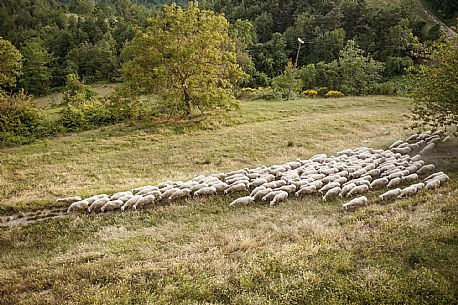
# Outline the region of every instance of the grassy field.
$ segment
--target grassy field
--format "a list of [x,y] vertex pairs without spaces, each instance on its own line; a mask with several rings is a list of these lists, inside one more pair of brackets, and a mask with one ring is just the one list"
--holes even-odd
[[[136,212],[90,215],[83,214],[0,230],[0,304],[343,304],[452,304],[457,302],[458,272],[458,167],[444,163],[438,166],[451,176],[451,182],[434,193],[424,192],[414,197],[385,205],[374,204],[352,213],[343,212],[338,201],[322,204],[318,198],[292,199],[272,209],[262,204],[235,209],[227,208],[231,198],[218,198],[191,200]],[[187,179],[202,173],[206,174],[264,164],[268,165],[364,145],[380,149],[406,135],[408,99],[386,97],[362,97],[331,100],[258,101],[244,102],[241,110],[194,123],[183,123],[159,127],[121,125],[60,137],[0,151],[0,210],[3,214],[18,213],[54,205],[55,197],[117,191],[168,180]]]

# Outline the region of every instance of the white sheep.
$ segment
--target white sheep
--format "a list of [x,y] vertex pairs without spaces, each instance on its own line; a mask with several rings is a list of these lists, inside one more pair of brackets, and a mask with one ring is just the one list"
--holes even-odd
[[83,200],[86,200],[91,204],[95,201],[101,198],[108,197],[108,195],[106,194],[101,194],[97,195],[94,195]]
[[442,171],[441,172],[437,172],[430,175],[425,178],[425,181],[430,180],[435,177],[440,175],[444,174]]
[[388,148],[392,149],[398,146],[404,142],[405,141],[399,140],[395,142]]
[[108,211],[116,210],[117,209],[121,208],[121,207],[124,203],[124,202],[118,199],[116,200],[111,200],[106,203],[105,204],[105,205],[100,208],[102,209],[100,209],[102,213]]
[[255,188],[260,186],[266,183],[268,183],[267,179],[265,178],[259,178],[255,180],[249,184],[250,189],[251,188]]
[[319,191],[319,192],[323,194],[324,193],[331,189],[336,187],[340,187],[340,183],[336,182],[333,182],[329,183],[323,186]]
[[328,199],[337,198],[341,191],[341,189],[340,187],[336,187],[327,191],[325,195],[322,198],[322,200],[326,202]]
[[390,150],[396,153],[407,154],[411,152],[411,148],[407,146],[408,147],[401,147],[403,148],[397,147]]
[[[217,189],[213,186],[209,186],[199,189],[198,191],[194,192],[194,196],[209,195],[213,195],[217,193]],[[223,191],[226,193],[227,190]]]
[[414,173],[403,177],[402,176],[402,180],[405,182],[412,182],[416,180],[418,180],[418,175]]
[[135,195],[130,194],[128,195],[123,196],[118,199],[119,200],[123,201],[124,203],[126,202],[134,196]]
[[275,196],[277,194],[283,191],[271,191],[271,192],[267,194],[263,197],[262,196],[262,201],[272,200]]
[[402,183],[402,179],[398,177],[397,178],[391,179],[387,185],[387,188],[391,188],[397,186]]
[[427,154],[433,150],[435,146],[435,143],[430,143],[424,147],[419,153],[420,155],[424,155]]
[[201,184],[196,185],[192,187],[191,186],[191,191],[194,192],[196,192],[203,188],[208,187],[209,185],[205,183],[201,183]]
[[170,201],[181,198],[185,197],[190,196],[191,192],[191,190],[189,189],[181,189],[175,192],[171,195],[169,196],[168,201]]
[[420,161],[421,160],[421,156],[417,154],[418,155],[416,155],[410,158],[412,159],[409,159],[413,162]]
[[72,197],[60,198],[55,201],[58,203],[64,203],[69,204],[79,201],[83,200],[82,199],[80,196],[74,196]]
[[341,191],[339,195],[341,197],[345,196],[345,195],[355,187],[356,187],[356,184],[355,183],[352,183],[348,184],[342,187]]
[[416,172],[419,174],[423,174],[431,171],[435,169],[435,168],[434,164],[428,164],[423,166]]
[[433,179],[428,182],[427,183],[425,187],[425,189],[430,190],[437,188],[441,185],[441,184],[440,180],[436,179]]
[[128,195],[132,195],[132,192],[130,191],[122,191],[124,192],[120,192],[113,194],[110,198],[110,200],[117,200],[122,197]]
[[224,182],[220,182],[220,183],[213,185],[212,186],[216,188],[218,192],[222,192],[228,188],[229,188],[229,185],[228,184]]
[[294,185],[285,185],[283,186],[282,186],[278,188],[274,189],[275,191],[279,190],[284,191],[288,193],[292,193],[292,192],[296,191],[296,186]]
[[402,198],[403,198],[414,195],[418,192],[418,189],[414,186],[416,185],[411,185],[401,190],[401,194],[397,197]]
[[132,207],[133,210],[137,210],[140,206],[141,207],[153,204],[156,201],[156,197],[153,195],[147,195],[147,196],[140,198]]
[[369,191],[369,187],[366,185],[359,185],[355,187],[347,193],[346,197],[350,197],[357,194],[361,194],[366,192]]
[[395,172],[394,172],[390,174],[389,174],[387,178],[390,180],[394,179],[395,178],[402,178],[404,174],[403,171],[397,171]]
[[280,192],[276,194],[270,203],[270,205],[271,207],[278,203],[287,199],[288,195],[289,195],[288,193],[284,191],[280,191]]
[[258,186],[252,190],[252,193],[251,191],[250,195],[252,198],[258,191],[266,189],[267,188],[263,185],[259,185],[261,186]]
[[317,189],[315,185],[308,185],[300,188],[295,194],[297,197],[305,195],[313,194],[317,192]]
[[268,189],[263,189],[258,191],[254,196],[250,196],[253,197],[256,201],[257,199],[261,199],[265,196],[273,191],[271,188],[266,188]]
[[421,190],[425,188],[425,183],[421,182],[419,183],[417,183],[413,185],[417,190]]
[[162,200],[166,200],[165,201],[169,200],[169,197],[173,195],[176,192],[181,190],[178,188],[172,188],[170,189],[169,189],[162,193],[161,196]]
[[372,177],[379,176],[381,172],[380,169],[374,169],[367,171],[366,174],[371,176]]
[[380,195],[379,198],[382,202],[383,201],[390,199],[394,199],[398,197],[402,192],[403,191],[399,188],[395,188],[397,189],[390,190]]
[[90,213],[95,210],[98,209],[99,209],[105,205],[108,201],[110,201],[108,197],[104,197],[96,200],[88,207],[88,212]]
[[389,181],[387,178],[380,178],[375,180],[370,184],[371,189],[372,188],[376,188],[383,187],[387,185]]
[[255,198],[254,198],[250,196],[245,196],[247,197],[242,197],[235,200],[229,204],[229,207],[232,207],[238,205],[246,205],[254,202]]
[[124,204],[121,208],[121,211],[125,211],[126,209],[130,208],[138,202],[143,196],[137,194],[126,202]]
[[245,184],[241,183],[242,184],[236,184],[231,186],[223,192],[225,193],[223,194],[233,193],[237,192],[248,191],[247,186]]
[[86,200],[82,200],[80,201],[74,202],[68,207],[67,212],[68,213],[73,212],[71,211],[83,210],[87,209],[90,203]]
[[355,198],[348,202],[342,205],[342,208],[346,210],[352,208],[360,207],[366,205],[367,201],[367,198],[364,196],[359,197]]

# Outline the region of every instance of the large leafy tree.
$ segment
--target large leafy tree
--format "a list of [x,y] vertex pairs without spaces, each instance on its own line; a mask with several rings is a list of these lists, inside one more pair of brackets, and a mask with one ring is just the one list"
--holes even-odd
[[22,65],[22,55],[9,41],[4,39],[0,36],[0,94],[6,90],[11,88],[15,86],[17,78],[21,73]]
[[174,4],[167,6],[155,17],[149,20],[149,24],[146,31],[138,33],[132,41],[123,49],[123,55],[129,60],[123,65],[122,74],[124,92],[137,95],[144,94],[154,94],[167,104],[169,110],[189,115],[195,107],[202,111],[207,109],[224,108],[238,105],[232,92],[233,84],[246,75],[236,63],[235,42],[229,37],[229,22],[221,15],[216,15],[210,11],[199,9],[197,2],[190,2],[186,10]]
[[34,95],[42,95],[48,92],[49,87],[52,75],[49,67],[51,62],[52,58],[46,49],[42,47],[41,42],[34,40],[27,42],[21,50],[24,57],[23,70],[23,74],[20,80],[20,85],[30,93]]
[[444,42],[433,47],[426,49],[423,55],[427,59],[426,63],[419,68],[414,76],[415,84],[412,94],[414,99],[413,108],[413,118],[415,122],[413,127],[418,128],[424,126],[428,126],[433,129],[444,128],[458,125],[458,48],[456,43],[448,42]]

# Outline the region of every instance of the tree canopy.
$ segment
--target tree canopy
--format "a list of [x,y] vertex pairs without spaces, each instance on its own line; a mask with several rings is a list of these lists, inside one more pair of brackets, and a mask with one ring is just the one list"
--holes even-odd
[[22,55],[9,41],[4,39],[0,36],[0,94],[6,90],[10,88],[15,86],[18,77],[21,73],[22,65]]
[[122,69],[123,88],[125,92],[137,95],[144,94],[154,94],[161,98],[173,112],[179,112],[189,115],[194,107],[202,111],[210,108],[235,106],[236,102],[232,90],[232,85],[246,75],[236,62],[235,43],[229,36],[229,22],[221,15],[217,15],[211,11],[198,9],[198,3],[190,3],[188,9],[184,9],[174,4],[164,7],[162,11],[149,20],[147,30],[138,32],[132,41],[125,48],[123,56],[128,59]]

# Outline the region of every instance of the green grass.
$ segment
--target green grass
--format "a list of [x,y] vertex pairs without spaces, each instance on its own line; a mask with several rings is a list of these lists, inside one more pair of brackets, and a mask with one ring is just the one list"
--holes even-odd
[[[231,198],[219,197],[187,201],[136,212],[74,216],[0,230],[0,304],[451,304],[456,303],[458,280],[458,221],[457,188],[458,170],[456,166],[442,165],[452,179],[447,185],[434,192],[423,192],[415,197],[383,205],[372,203],[366,208],[351,212],[342,211],[338,202],[321,203],[318,198],[292,199],[272,209],[262,204],[234,209],[227,208]],[[408,112],[408,99],[381,97],[328,100],[304,100],[269,102],[260,101],[243,103],[241,110],[196,123],[140,129],[136,126],[123,125],[51,139],[30,145],[0,150],[0,195],[2,212],[23,211],[51,205],[55,197],[119,190],[169,179],[186,179],[201,173],[211,173],[264,164],[273,164],[311,156],[320,152],[332,153],[344,148],[362,146],[383,147],[409,133],[401,127],[408,124],[402,116]]]

